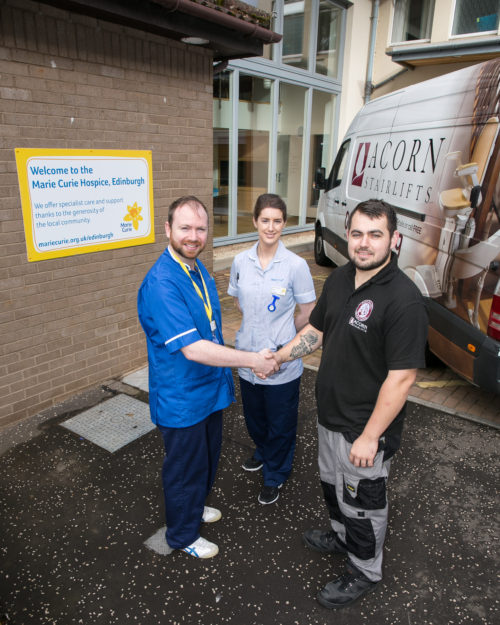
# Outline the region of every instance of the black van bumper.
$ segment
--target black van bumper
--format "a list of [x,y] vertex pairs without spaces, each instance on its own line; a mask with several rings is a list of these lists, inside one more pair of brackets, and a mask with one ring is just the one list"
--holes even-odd
[[487,391],[500,394],[500,342],[496,341],[468,323],[440,304],[430,298],[426,298],[429,315],[429,345],[432,352],[436,354],[438,358],[472,383]]

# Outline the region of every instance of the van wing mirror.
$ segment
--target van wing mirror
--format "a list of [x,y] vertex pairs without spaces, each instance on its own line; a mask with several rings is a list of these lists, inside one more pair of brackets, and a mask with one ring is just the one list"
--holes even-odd
[[326,182],[325,177],[326,172],[324,167],[321,167],[316,170],[313,186],[314,189],[320,190],[324,190],[326,186]]

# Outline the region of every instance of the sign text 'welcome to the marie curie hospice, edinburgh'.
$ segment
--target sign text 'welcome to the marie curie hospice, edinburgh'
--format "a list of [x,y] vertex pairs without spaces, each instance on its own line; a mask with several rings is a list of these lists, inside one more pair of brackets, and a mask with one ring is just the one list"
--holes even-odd
[[138,245],[154,242],[154,222],[152,168],[151,151],[30,149],[20,148],[16,150],[16,156],[28,257],[29,262],[90,252]]

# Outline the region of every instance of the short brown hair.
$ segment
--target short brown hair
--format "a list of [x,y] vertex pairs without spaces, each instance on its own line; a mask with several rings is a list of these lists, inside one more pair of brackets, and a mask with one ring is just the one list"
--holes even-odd
[[168,209],[168,215],[167,220],[170,226],[172,226],[173,218],[175,212],[178,207],[185,205],[191,206],[190,207],[195,210],[201,208],[206,212],[208,218],[209,216],[208,211],[204,203],[194,196],[190,195],[186,196],[183,196],[171,203]]

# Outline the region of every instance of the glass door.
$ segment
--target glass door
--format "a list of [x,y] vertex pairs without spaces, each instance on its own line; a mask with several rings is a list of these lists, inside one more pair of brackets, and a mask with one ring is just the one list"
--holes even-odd
[[299,225],[302,170],[304,123],[304,116],[306,88],[281,82],[279,88],[279,101],[277,131],[276,189],[276,193],[280,195],[286,203],[288,216],[287,226]]
[[259,195],[268,191],[269,177],[269,145],[272,122],[271,95],[272,80],[240,73],[239,81],[238,127],[237,188],[237,234],[254,232],[252,217],[255,200]]

